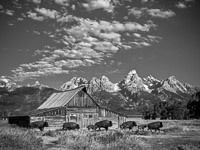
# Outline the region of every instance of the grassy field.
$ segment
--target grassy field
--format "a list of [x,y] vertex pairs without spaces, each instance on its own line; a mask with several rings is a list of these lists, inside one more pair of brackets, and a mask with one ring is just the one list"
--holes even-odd
[[[163,127],[160,133],[159,132],[153,133],[145,129],[143,133],[143,131],[138,132],[136,127],[131,131],[128,130],[122,131],[118,129],[112,128],[107,131],[89,131],[82,129],[75,131],[62,131],[58,129],[47,128],[42,132],[37,129],[29,130],[11,126],[9,126],[6,122],[0,123],[0,149],[6,150],[13,149],[30,149],[43,150],[41,149],[50,150],[65,150],[63,149],[72,150],[200,150],[200,120],[162,120],[163,124]],[[139,124],[148,123],[153,121],[148,121],[140,119],[141,120],[134,120]]]

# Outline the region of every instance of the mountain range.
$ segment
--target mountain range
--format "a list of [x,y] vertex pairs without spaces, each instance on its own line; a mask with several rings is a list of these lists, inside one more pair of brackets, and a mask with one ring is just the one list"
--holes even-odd
[[107,76],[103,76],[99,78],[94,77],[89,81],[84,78],[80,77],[74,77],[62,85],[57,89],[51,88],[45,85],[40,84],[37,80],[33,85],[22,86],[18,85],[9,79],[2,77],[0,79],[0,114],[5,113],[10,113],[19,114],[32,111],[36,109],[40,105],[56,90],[63,91],[75,88],[79,86],[85,86],[89,94],[100,104],[116,111],[125,111],[134,110],[141,105],[146,103],[150,103],[154,104],[163,101],[173,101],[171,100],[188,101],[193,94],[200,90],[198,87],[195,87],[187,83],[183,83],[176,79],[174,75],[164,80],[159,80],[150,75],[146,78],[142,78],[137,74],[136,70],[132,70],[120,81],[116,83],[112,83]]

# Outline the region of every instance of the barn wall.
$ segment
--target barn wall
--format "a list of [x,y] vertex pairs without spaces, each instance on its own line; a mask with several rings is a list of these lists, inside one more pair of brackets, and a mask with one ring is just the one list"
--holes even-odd
[[67,107],[97,107],[96,103],[83,91],[79,91],[72,99],[67,105]]

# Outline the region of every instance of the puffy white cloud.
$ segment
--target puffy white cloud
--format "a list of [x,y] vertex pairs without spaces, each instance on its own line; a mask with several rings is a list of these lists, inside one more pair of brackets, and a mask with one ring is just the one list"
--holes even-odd
[[14,10],[11,10],[7,9],[3,10],[3,6],[0,5],[0,11],[1,9],[0,13],[3,13],[7,15],[12,16],[14,15]]
[[174,12],[170,10],[166,11],[163,11],[159,9],[147,9],[146,11],[150,16],[160,18],[168,18],[173,16],[176,14]]
[[144,42],[133,42],[134,45],[138,47],[145,47],[143,46],[147,47],[145,46],[150,46],[150,43]]
[[87,3],[84,3],[82,4],[86,9],[90,11],[93,10],[102,8],[103,9],[108,12],[113,12],[114,7],[112,2],[110,1],[112,0],[88,0]]
[[178,2],[175,6],[178,8],[183,8],[181,9],[186,8],[187,8],[186,4],[182,2]]
[[69,0],[55,0],[55,3],[60,5],[69,6]]
[[134,7],[130,9],[128,9],[129,15],[131,14],[135,16],[136,18],[140,18],[142,16],[143,12],[144,11],[137,9],[139,8]]
[[41,0],[31,0],[34,2],[32,3],[39,4],[41,3]]
[[138,33],[134,33],[133,35],[138,38],[142,37],[140,36],[142,35]]
[[35,10],[42,15],[49,18],[54,19],[58,16],[59,16],[59,14],[56,10],[52,10],[44,8],[36,8]]
[[45,18],[42,16],[37,16],[37,13],[31,12],[26,12],[28,13],[28,17],[38,21],[43,21]]

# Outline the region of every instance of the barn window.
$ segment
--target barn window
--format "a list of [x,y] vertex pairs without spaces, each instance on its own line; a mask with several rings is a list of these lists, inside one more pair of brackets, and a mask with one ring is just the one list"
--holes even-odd
[[86,114],[83,115],[84,118],[88,118],[88,115]]
[[92,118],[92,115],[90,113],[89,118]]
[[76,121],[77,119],[77,115],[75,114],[70,114],[70,120],[72,121]]

